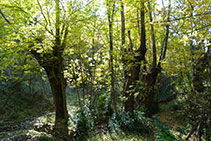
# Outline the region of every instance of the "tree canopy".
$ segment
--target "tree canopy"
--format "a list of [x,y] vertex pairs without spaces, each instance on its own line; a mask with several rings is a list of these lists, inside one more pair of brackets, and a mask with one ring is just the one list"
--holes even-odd
[[[179,107],[176,112],[186,120],[192,127],[187,136],[182,138],[190,139],[194,133],[198,139],[208,139],[210,135],[211,78],[210,69],[211,63],[210,59],[211,53],[211,2],[206,0],[85,0],[0,0],[0,98],[0,115],[7,113],[12,96],[16,97],[22,92],[23,98],[30,94],[28,101],[33,98],[33,94],[47,96],[40,99],[50,99],[49,106],[51,102],[55,113],[55,121],[51,134],[58,139],[64,139],[82,137],[82,132],[87,132],[89,128],[107,124],[108,128],[115,129],[108,123],[115,123],[123,130],[128,130],[155,134],[152,128],[146,124],[161,111],[163,102],[175,101],[174,106]],[[79,109],[76,122],[71,118],[70,109],[70,102]],[[71,119],[75,126],[75,130],[70,131],[70,123]],[[160,122],[156,119],[154,123],[160,129]],[[160,140],[164,133],[155,136]],[[133,128],[137,124],[141,124],[141,128]]]

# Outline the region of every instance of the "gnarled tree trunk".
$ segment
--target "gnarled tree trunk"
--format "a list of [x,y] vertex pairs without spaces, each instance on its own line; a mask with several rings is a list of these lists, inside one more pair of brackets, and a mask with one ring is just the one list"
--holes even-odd
[[53,62],[54,64],[54,66],[46,67],[44,66],[48,76],[51,88],[54,99],[54,104],[56,109],[55,124],[54,128],[55,132],[55,134],[61,136],[59,135],[64,136],[68,135],[68,125],[67,123],[68,119],[68,115],[66,102],[65,87],[66,87],[64,78],[63,67],[64,69],[63,63],[63,59],[61,56],[57,58],[59,59]]
[[67,123],[68,119],[68,115],[66,101],[65,89],[66,87],[63,70],[64,72],[64,67],[62,51],[60,50],[55,50],[54,53],[44,54],[44,56],[43,56],[35,51],[32,50],[31,52],[35,57],[39,63],[45,70],[47,74],[51,88],[53,96],[54,102],[55,107],[56,111],[54,131],[55,131],[55,135],[61,137],[66,137],[68,134],[68,125]]
[[[146,38],[145,23],[145,19],[144,2],[142,2],[141,5],[141,38],[140,40],[141,44],[139,48],[134,52],[135,54],[134,59],[131,60],[133,61],[128,60],[127,65],[131,64],[129,65],[131,66],[128,70],[129,75],[127,77],[126,84],[124,92],[124,94],[126,97],[127,98],[125,102],[125,111],[128,112],[133,112],[134,110],[134,94],[136,90],[137,80],[139,80],[139,76],[141,64],[142,63],[140,62],[145,60],[146,48]],[[129,52],[133,52],[132,49],[132,45],[133,47],[132,41],[130,38],[130,33],[129,31],[130,48]]]
[[[158,110],[158,103],[155,103],[154,100],[154,89],[157,79],[158,75],[161,71],[161,61],[165,59],[167,47],[168,45],[169,29],[169,25],[168,23],[166,26],[166,36],[163,42],[160,55],[160,59],[157,65],[156,48],[155,37],[154,28],[152,24],[151,25],[151,35],[153,47],[153,62],[152,66],[153,66],[150,70],[144,77],[144,82],[146,87],[145,96],[146,94],[145,103],[144,101],[146,109],[147,107],[148,116],[150,117]],[[149,1],[148,5],[150,22],[152,23],[153,22],[150,3]],[[171,1],[169,0],[168,14],[167,21],[169,23],[170,21],[170,15]],[[156,105],[157,107],[155,107]]]

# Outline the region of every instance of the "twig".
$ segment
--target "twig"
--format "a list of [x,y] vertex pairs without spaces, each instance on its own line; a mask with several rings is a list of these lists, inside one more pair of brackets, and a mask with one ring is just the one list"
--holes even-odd
[[11,24],[9,20],[8,20],[1,10],[0,8],[0,13],[8,24]]
[[52,35],[54,36],[53,32],[48,29],[47,27],[48,25],[48,21],[44,13],[41,5],[39,1],[40,0],[37,0],[37,2],[41,11],[42,16],[43,16],[46,23],[45,25],[45,29]]

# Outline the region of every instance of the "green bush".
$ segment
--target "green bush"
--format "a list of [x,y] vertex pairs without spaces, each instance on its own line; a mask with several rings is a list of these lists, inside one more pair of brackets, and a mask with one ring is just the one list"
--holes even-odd
[[155,141],[182,141],[182,137],[181,139],[182,134],[179,135],[177,140],[176,136],[172,133],[171,133],[169,129],[157,119],[155,119],[155,122],[157,130],[156,129],[155,136]]
[[152,124],[149,119],[145,117],[143,112],[137,111],[136,110],[133,114],[124,112],[118,112],[118,115],[114,114],[113,115],[109,121],[109,128],[112,130],[118,130],[120,129],[129,132],[147,133],[153,132],[152,131]]
[[81,138],[86,135],[87,135],[88,131],[90,131],[94,125],[94,122],[93,117],[90,110],[87,105],[84,105],[84,107],[76,112],[74,113],[73,118],[70,117],[72,122],[73,122],[75,130],[74,137],[75,138],[81,137]]

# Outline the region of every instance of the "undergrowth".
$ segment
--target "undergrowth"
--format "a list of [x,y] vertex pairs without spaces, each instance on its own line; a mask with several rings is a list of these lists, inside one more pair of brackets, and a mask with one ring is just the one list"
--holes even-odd
[[152,129],[153,127],[152,122],[148,118],[144,116],[144,113],[139,111],[135,111],[133,114],[125,112],[118,112],[117,114],[113,114],[109,121],[109,127],[110,129],[115,131],[122,130],[128,132],[134,132],[146,134],[152,133]]
[[184,133],[184,131],[182,132],[181,130],[180,132],[179,136],[178,134],[177,136],[172,133],[166,125],[160,122],[160,119],[159,121],[156,117],[154,121],[156,126],[155,137],[155,141],[183,141],[182,137]]

